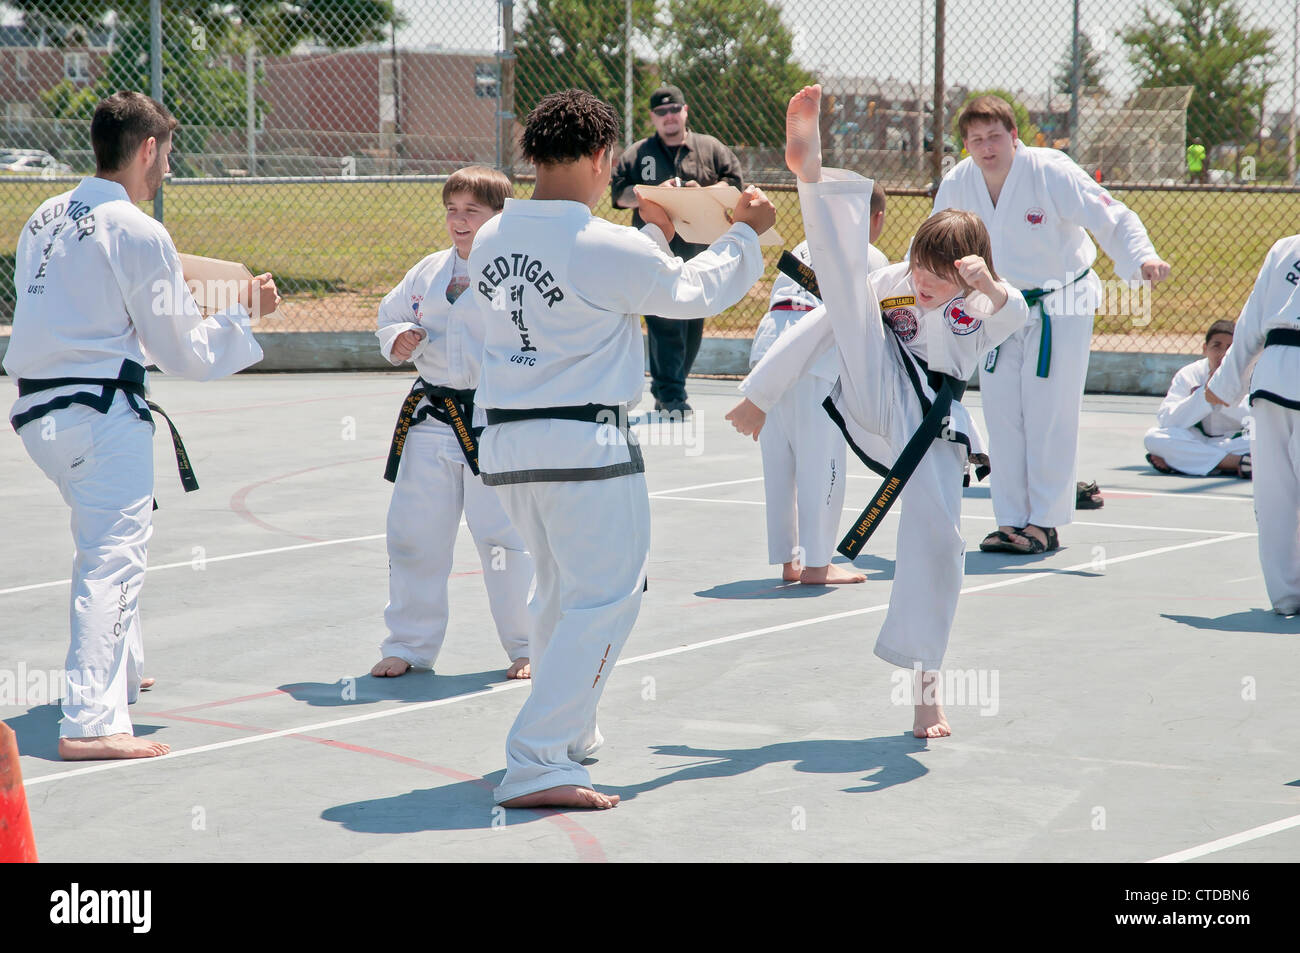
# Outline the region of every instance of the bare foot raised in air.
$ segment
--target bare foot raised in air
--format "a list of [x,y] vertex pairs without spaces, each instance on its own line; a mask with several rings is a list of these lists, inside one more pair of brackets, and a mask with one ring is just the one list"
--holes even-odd
[[799,563],[793,561],[784,563],[782,569],[782,580],[785,582],[800,582],[802,569]]
[[951,730],[946,718],[940,699],[941,683],[941,673],[937,671],[926,671],[921,674],[920,697],[914,707],[914,718],[913,735],[918,738],[934,738],[951,736]]
[[375,677],[396,677],[405,674],[411,667],[407,660],[397,657],[385,657],[372,667],[370,674]]
[[805,585],[819,585],[852,584],[865,582],[866,575],[848,570],[833,564],[820,567],[807,567],[802,570],[800,582]]
[[164,755],[170,751],[170,746],[164,743],[150,741],[125,733],[119,733],[106,736],[79,738],[60,738],[58,746],[59,755],[64,760],[101,760],[146,758]]
[[156,683],[156,678],[150,677],[146,677],[141,680],[139,687],[140,691],[144,691],[152,689]]
[[786,120],[786,165],[800,181],[814,183],[821,180],[821,158],[819,124],[821,89],[820,85],[806,86],[792,97],[788,106]]
[[531,679],[531,673],[530,660],[526,657],[521,657],[513,661],[506,673],[506,679]]
[[618,805],[620,797],[616,795],[604,795],[591,789],[574,785],[562,785],[514,798],[501,803],[501,807],[512,808],[555,807],[601,810],[612,808]]

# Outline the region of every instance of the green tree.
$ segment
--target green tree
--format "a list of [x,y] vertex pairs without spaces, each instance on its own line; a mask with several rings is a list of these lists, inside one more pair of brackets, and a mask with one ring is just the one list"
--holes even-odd
[[[1079,88],[1094,87],[1104,90],[1103,78],[1104,72],[1101,62],[1101,53],[1095,49],[1088,34],[1081,32],[1079,36]],[[1073,54],[1072,45],[1068,45],[1054,75],[1054,88],[1056,92],[1066,96],[1072,93]]]
[[1141,20],[1121,33],[1123,41],[1130,49],[1128,56],[1143,87],[1193,86],[1194,91],[1187,111],[1187,141],[1200,139],[1207,148],[1226,142],[1240,142],[1252,138],[1269,84],[1261,77],[1273,58],[1272,29],[1248,27],[1240,8],[1232,0],[1165,0],[1174,18],[1161,17],[1144,5]]
[[1020,140],[1028,145],[1035,145],[1040,131],[1031,120],[1027,108],[1009,92],[1002,89],[985,89],[970,92],[954,115],[951,128],[954,141],[960,144],[962,140],[958,126],[958,119],[962,110],[974,99],[984,96],[995,96],[1008,102],[1011,106]]
[[[625,5],[601,0],[534,0],[524,11],[524,20],[516,34],[515,113],[522,119],[545,94],[568,88],[582,88],[612,104],[622,114],[624,103],[626,34]],[[633,53],[633,108],[643,110],[657,81],[653,66]],[[647,37],[654,27],[655,0],[633,0],[633,39]]]
[[792,60],[792,32],[781,20],[779,7],[764,0],[668,0],[668,21],[659,28],[660,48],[667,51],[660,62],[664,80],[681,88],[688,102],[692,127],[733,146],[780,146],[784,141],[784,115],[790,96],[802,86],[815,82],[814,77]]

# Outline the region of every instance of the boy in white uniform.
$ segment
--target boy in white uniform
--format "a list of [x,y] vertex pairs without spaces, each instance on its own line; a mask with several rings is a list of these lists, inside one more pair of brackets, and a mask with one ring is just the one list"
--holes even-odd
[[[726,416],[741,433],[757,435],[764,425],[765,413],[822,355],[838,348],[840,378],[832,391],[833,416],[860,459],[887,481],[839,551],[863,540],[862,525],[876,520],[900,489],[903,507],[898,532],[895,581],[874,653],[886,661],[921,671],[921,698],[915,701],[913,732],[916,737],[942,737],[951,733],[940,702],[933,697],[950,634],[963,574],[965,546],[959,520],[963,478],[968,461],[988,465],[981,438],[959,396],[983,353],[1025,323],[1028,306],[1009,283],[998,280],[988,266],[989,238],[980,221],[969,213],[950,211],[926,220],[912,241],[911,260],[872,271],[864,227],[873,182],[848,171],[821,168],[817,127],[821,86],[806,87],[792,99],[787,119],[787,163],[798,178],[802,214],[824,303],[779,340],[740,387],[747,397]],[[903,460],[921,454],[909,479]],[[882,313],[881,301],[891,300],[894,306]]]
[[[812,585],[865,582],[865,575],[831,564],[845,495],[846,445],[843,436],[822,408],[837,374],[837,358],[833,349],[816,362],[769,412],[760,436],[769,563],[782,566],[782,581]],[[758,325],[751,350],[750,367],[757,365],[776,340],[822,303],[815,295],[786,274],[778,272],[770,298],[769,310]],[[883,229],[886,199],[884,189],[877,183],[872,192],[869,231],[869,266],[874,270],[889,265],[888,259],[874,244]],[[806,265],[812,263],[806,240],[796,245],[791,254]]]
[[1232,346],[1206,387],[1208,402],[1222,408],[1236,403],[1243,396],[1249,396],[1254,426],[1251,452],[1260,560],[1269,598],[1276,613],[1283,615],[1300,614],[1300,235],[1292,235],[1277,242],[1269,251],[1250,296],[1236,324]]
[[1146,459],[1159,472],[1203,476],[1215,473],[1250,477],[1250,438],[1245,432],[1245,420],[1251,411],[1245,396],[1235,407],[1220,409],[1209,403],[1204,386],[1219,367],[1233,340],[1234,324],[1229,321],[1215,321],[1207,331],[1201,359],[1180,369],[1157,413],[1157,424],[1145,434]]
[[[989,229],[997,272],[1025,294],[1031,305],[1029,322],[988,355],[981,367],[980,385],[992,451],[998,464],[991,480],[991,496],[999,527],[980,544],[985,551],[1039,553],[1058,547],[1057,527],[1071,523],[1078,495],[1075,479],[1079,418],[1095,314],[1102,288],[1092,269],[1097,249],[1085,230],[1089,230],[1114,261],[1119,277],[1157,283],[1169,275],[1170,266],[1158,258],[1140,219],[1058,150],[1028,147],[1019,141],[1011,106],[995,95],[974,99],[959,116],[959,128],[969,155],[941,180],[933,212],[954,208],[975,212]],[[1085,505],[1098,506],[1101,498],[1091,493]]]
[[473,411],[473,390],[455,386],[448,363],[448,322],[452,307],[469,285],[468,256],[479,227],[500,211],[513,188],[503,172],[474,165],[453,173],[442,187],[452,247],[432,254],[414,266],[380,304],[377,334],[384,357],[395,366],[413,360],[420,374],[402,408],[385,477],[395,482],[387,522],[390,597],[384,615],[389,634],[381,646],[382,659],[370,670],[374,677],[396,677],[414,669],[432,669],[444,641],[448,620],[448,583],[462,510],[478,550],[493,619],[509,661],[506,678],[529,678],[528,642],[531,625],[527,602],[533,575],[532,560],[492,489],[485,487],[477,472],[476,437],[481,431],[483,411]]
[[[154,197],[168,169],[175,121],[162,105],[138,93],[120,92],[98,103],[90,126],[97,171],[71,191],[45,201],[22,229],[15,256],[16,298],[13,331],[3,365],[20,392],[9,418],[29,454],[69,504],[75,549],[70,606],[71,635],[59,746],[60,757],[70,760],[152,757],[167,753],[169,745],[134,737],[127,706],[154,680],[143,678],[143,650],[138,605],[152,528],[154,411],[160,410],[145,398],[145,365],[155,363],[166,373],[199,381],[230,375],[259,361],[263,353],[248,327],[249,305],[259,314],[273,312],[279,297],[268,273],[241,289],[241,303],[205,319],[184,283],[179,256],[165,227],[135,205]],[[198,488],[173,428],[185,489]]]
[[527,117],[521,141],[523,156],[538,167],[532,200],[507,200],[503,213],[482,226],[470,257],[471,292],[487,317],[477,398],[488,414],[479,459],[484,482],[496,489],[537,564],[536,626],[531,647],[532,689],[507,738],[507,771],[494,796],[504,806],[614,807],[618,799],[595,792],[582,762],[602,743],[595,721],[599,698],[636,619],[645,582],[649,543],[649,509],[642,454],[627,426],[627,414],[645,390],[640,313],[687,319],[711,316],[739,301],[761,275],[763,262],[757,236],[775,221],[774,207],[754,189],[745,192],[733,213],[735,225],[706,251],[686,263],[666,251],[674,229],[662,208],[643,201],[640,212],[649,224],[640,232],[592,216],[609,182],[612,149],[622,133],[614,110],[589,93],[573,89],[544,97]]

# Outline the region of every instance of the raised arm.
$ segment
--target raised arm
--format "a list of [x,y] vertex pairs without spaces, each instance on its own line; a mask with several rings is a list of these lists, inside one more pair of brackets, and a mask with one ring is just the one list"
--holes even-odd
[[1147,279],[1157,283],[1169,274],[1169,266],[1160,260],[1143,224],[1135,212],[1117,200],[1067,157],[1063,156],[1050,165],[1052,193],[1064,218],[1089,230],[1106,253],[1115,262],[1115,270],[1121,279],[1132,280]]
[[653,314],[668,318],[687,319],[710,317],[737,303],[761,277],[764,265],[757,234],[772,226],[776,214],[771,203],[758,189],[747,189],[733,214],[735,224],[705,251],[689,261],[670,256],[647,234],[627,229],[600,233],[602,268],[589,270],[575,278],[578,292],[588,300],[610,310],[630,314]]
[[273,312],[278,296],[269,275],[255,279],[251,289],[241,291],[246,300],[205,319],[184,281],[180,259],[168,234],[159,227],[156,232],[121,250],[112,259],[130,318],[149,357],[166,373],[193,380],[210,380],[233,374],[261,360],[264,353],[249,328],[249,294],[258,296],[260,313]]
[[1220,402],[1229,405],[1237,403],[1248,391],[1253,367],[1263,349],[1266,335],[1264,324],[1270,316],[1265,310],[1270,294],[1272,277],[1277,268],[1276,258],[1281,254],[1283,243],[1279,242],[1272,246],[1258,275],[1252,291],[1236,323],[1232,343],[1218,370],[1207,384],[1208,399],[1218,398]]

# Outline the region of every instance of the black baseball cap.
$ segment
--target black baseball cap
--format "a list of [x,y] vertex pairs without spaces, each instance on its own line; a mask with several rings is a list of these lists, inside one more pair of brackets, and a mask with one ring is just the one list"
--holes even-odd
[[672,104],[685,105],[685,100],[681,91],[677,86],[665,85],[655,90],[650,97],[650,110],[666,104]]

